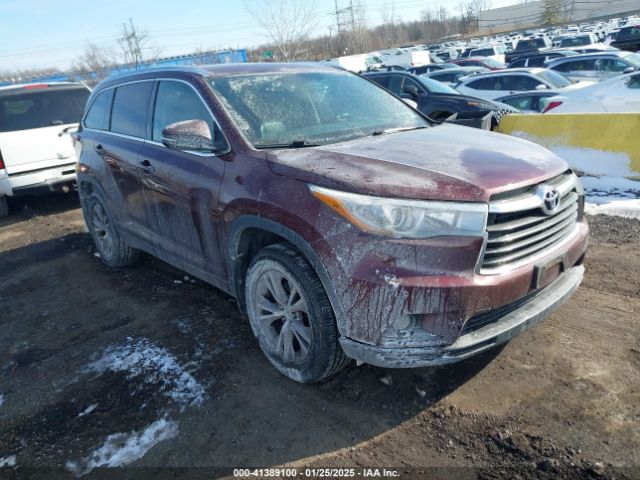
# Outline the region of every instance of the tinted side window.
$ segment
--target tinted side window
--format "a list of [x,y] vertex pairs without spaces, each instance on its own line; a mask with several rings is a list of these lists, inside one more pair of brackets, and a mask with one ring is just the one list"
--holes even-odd
[[387,88],[388,82],[388,78],[387,76],[379,75],[376,75],[372,76],[366,77],[384,88]]
[[520,67],[525,67],[527,59],[520,59],[512,61],[509,67],[511,68]]
[[210,113],[201,99],[193,88],[185,83],[173,81],[161,81],[159,85],[156,100],[154,113],[152,139],[156,141],[161,141],[163,128],[168,125],[177,122],[188,120],[203,120],[207,122],[212,136],[213,144],[220,150],[226,149],[226,143],[223,136]]
[[423,88],[422,88],[412,79],[405,77],[403,82],[402,89],[403,93],[408,93],[409,89],[411,89],[411,87],[415,87],[420,95],[421,94],[423,93]]
[[533,90],[541,84],[541,82],[530,77],[526,76],[517,76],[512,78],[512,84],[510,87],[512,90],[517,91]]
[[470,82],[465,85],[473,89],[482,90],[489,90],[493,89],[493,79],[486,78],[484,79],[478,79]]
[[545,59],[546,61],[545,57],[534,57],[529,59],[529,63],[528,66],[531,67],[544,67]]
[[148,81],[121,86],[116,88],[112,110],[111,127],[112,132],[143,138],[146,136],[146,128],[149,104],[151,92],[153,85],[153,81]]
[[109,126],[110,113],[111,109],[111,104],[114,92],[114,89],[109,89],[98,94],[92,103],[86,116],[84,121],[85,127],[102,130],[107,130]]
[[579,60],[569,61],[555,67],[552,69],[557,71],[566,72],[571,72],[590,71],[595,70],[595,59],[589,60]]
[[453,82],[457,80],[457,77],[450,73],[445,73],[431,77],[437,80],[443,82]]
[[520,110],[531,110],[532,106],[532,97],[528,96],[511,98],[500,100],[504,103],[506,103]]
[[624,71],[625,69],[629,67],[626,63],[620,60],[616,59],[602,59],[597,61],[599,70],[606,72],[620,73]]
[[390,91],[396,95],[400,96],[402,92],[403,77],[400,75],[391,75],[389,79],[388,85],[386,88]]

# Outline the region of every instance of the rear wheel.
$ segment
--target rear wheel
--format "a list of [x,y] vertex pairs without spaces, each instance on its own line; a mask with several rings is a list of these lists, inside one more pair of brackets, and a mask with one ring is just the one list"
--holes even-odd
[[0,218],[3,218],[8,216],[9,215],[9,211],[7,197],[5,196],[0,196]]
[[277,370],[291,379],[303,383],[313,383],[327,379],[343,368],[349,361],[339,344],[335,318],[327,295],[315,272],[302,256],[286,245],[276,244],[263,249],[252,262],[246,277],[246,295],[247,311],[252,328],[262,350]]
[[119,268],[133,264],[139,258],[139,251],[126,244],[121,238],[118,232],[114,221],[101,196],[95,193],[91,193],[83,202],[88,227],[91,233],[97,250],[103,263],[111,268]]

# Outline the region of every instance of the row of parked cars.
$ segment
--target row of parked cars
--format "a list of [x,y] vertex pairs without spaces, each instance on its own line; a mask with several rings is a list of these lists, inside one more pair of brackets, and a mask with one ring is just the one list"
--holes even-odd
[[[540,146],[516,138],[434,121],[401,99],[405,92],[433,95],[437,82],[399,71],[401,78],[382,78],[387,72],[371,73],[368,78],[321,64],[283,64],[261,63],[151,69],[106,79],[91,92],[77,84],[20,85],[0,90],[0,147],[5,161],[0,166],[0,179],[4,194],[39,186],[46,188],[76,180],[85,221],[102,263],[113,269],[133,264],[144,251],[235,297],[265,355],[277,370],[294,381],[308,383],[326,380],[354,360],[383,367],[414,367],[456,362],[500,345],[543,319],[570,297],[582,280],[588,229],[584,216],[584,192],[577,177],[565,162]],[[481,102],[473,97],[463,99],[469,104]]]

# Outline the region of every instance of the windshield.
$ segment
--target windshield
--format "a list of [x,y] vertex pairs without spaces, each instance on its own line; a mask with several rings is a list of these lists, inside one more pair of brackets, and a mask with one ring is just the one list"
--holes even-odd
[[549,83],[555,88],[560,88],[567,87],[573,83],[565,77],[558,73],[554,71],[550,70],[544,70],[536,74],[540,77],[545,80]]
[[569,47],[582,46],[591,44],[591,37],[587,35],[583,36],[580,36],[568,38],[564,38],[560,43],[560,47]]
[[515,50],[517,51],[534,50],[539,48],[543,48],[546,46],[545,42],[543,38],[535,38],[533,39],[527,39],[519,40]]
[[437,93],[454,94],[459,95],[460,93],[444,83],[433,79],[422,76],[418,76],[420,81],[427,89],[431,93]]
[[30,90],[22,88],[0,93],[0,132],[7,132],[78,123],[82,116],[86,101],[90,92],[84,88],[49,88],[45,87]]
[[635,39],[640,37],[640,25],[636,26],[626,27],[619,31],[617,36],[617,40]]
[[213,79],[211,85],[241,131],[256,148],[298,147],[336,143],[395,129],[422,128],[430,125],[421,116],[402,101],[389,94],[379,87],[355,75],[336,70],[334,71],[297,72],[240,75]]
[[630,53],[628,54],[623,56],[624,60],[630,63],[635,67],[640,67],[640,54],[636,53]]
[[494,55],[495,51],[491,48],[483,48],[485,49],[480,49],[472,50],[470,56],[485,57],[489,56]]

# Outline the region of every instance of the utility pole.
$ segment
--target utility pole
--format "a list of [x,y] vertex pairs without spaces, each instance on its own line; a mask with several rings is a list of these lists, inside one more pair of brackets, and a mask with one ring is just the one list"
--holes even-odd
[[338,4],[338,0],[334,0],[335,10],[336,11],[328,13],[331,15],[334,15],[336,19],[337,37],[337,44],[339,52],[339,56],[343,54],[343,31],[342,29],[343,25],[341,19],[341,14],[345,13],[351,9],[348,7],[343,9],[339,9]]

